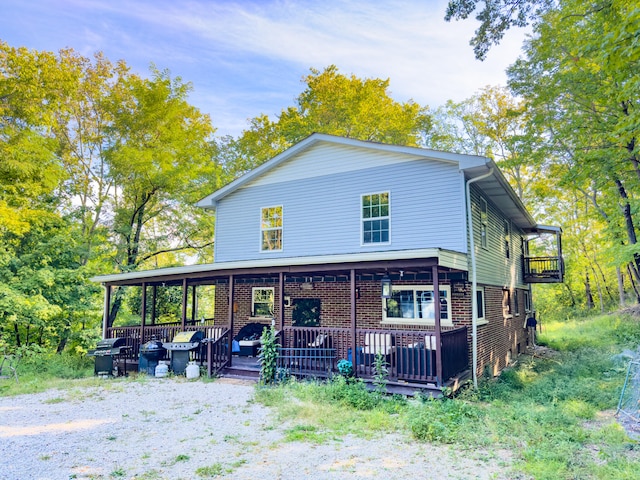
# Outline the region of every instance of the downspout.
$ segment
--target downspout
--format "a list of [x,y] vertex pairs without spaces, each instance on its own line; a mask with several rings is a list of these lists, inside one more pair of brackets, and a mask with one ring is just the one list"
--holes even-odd
[[476,270],[476,260],[474,239],[473,220],[471,207],[470,188],[471,184],[489,177],[493,174],[494,170],[492,166],[487,174],[471,179],[466,182],[466,196],[467,218],[469,231],[471,259],[472,287],[471,297],[472,307],[472,375],[474,388],[478,388],[477,377],[477,320],[478,314],[476,296],[477,285]]

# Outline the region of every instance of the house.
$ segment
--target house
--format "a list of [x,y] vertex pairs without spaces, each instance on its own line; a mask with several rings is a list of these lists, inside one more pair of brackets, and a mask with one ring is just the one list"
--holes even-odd
[[[133,352],[152,335],[169,340],[175,331],[200,329],[209,340],[206,350],[192,354],[208,365],[209,373],[229,371],[256,353],[258,341],[243,335],[251,325],[265,326],[274,323],[281,339],[281,365],[302,375],[331,375],[339,359],[351,360],[359,377],[373,378],[376,356],[388,363],[390,387],[442,389],[489,371],[496,374],[525,349],[528,341],[525,320],[533,310],[530,283],[562,282],[561,228],[537,225],[491,159],[487,158],[356,140],[315,133],[269,161],[198,202],[216,216],[215,263],[101,276],[94,279],[106,286],[104,337],[128,337]],[[139,326],[121,327],[111,323],[109,314],[113,289],[125,286],[142,287],[142,321]],[[158,289],[174,285],[182,288],[182,315],[178,325],[159,324],[147,297],[155,299]],[[548,233],[556,238],[557,251],[546,257],[529,257],[529,239]],[[215,285],[215,318],[199,320],[197,290]]]

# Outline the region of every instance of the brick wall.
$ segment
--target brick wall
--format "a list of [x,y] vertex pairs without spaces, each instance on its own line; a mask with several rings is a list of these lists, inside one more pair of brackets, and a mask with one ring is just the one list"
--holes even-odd
[[[515,314],[516,308],[512,307],[513,313],[512,317],[504,317],[502,307],[503,288],[485,286],[485,318],[489,323],[478,326],[478,375],[482,375],[486,367],[493,376],[501,370],[525,348],[527,340],[524,326],[526,315],[524,309],[524,294],[521,290],[518,296],[520,315]],[[313,298],[321,301],[320,325],[326,327],[350,327],[350,281],[332,281],[330,282],[285,283],[285,295],[293,299]],[[357,285],[359,296],[356,301],[356,315],[358,328],[381,328],[382,306],[380,295],[380,282],[373,280],[358,280]],[[234,337],[246,323],[257,321],[251,315],[251,301],[252,287],[273,287],[275,292],[275,316],[277,320],[280,302],[278,291],[278,282],[265,280],[260,282],[236,283],[234,287]],[[469,355],[471,360],[471,323],[472,307],[471,284],[443,281],[440,285],[449,285],[451,289],[451,302],[452,320],[455,327],[467,326],[468,330]],[[227,323],[228,313],[228,283],[216,284],[216,318],[221,325]],[[394,325],[385,327],[396,330],[426,330],[434,327],[408,325]],[[285,325],[290,326],[292,322],[292,307],[285,307],[284,313]],[[409,284],[428,284],[423,281],[394,281],[394,285]],[[512,292],[511,301],[515,302],[515,296]],[[269,323],[266,319],[262,323]]]

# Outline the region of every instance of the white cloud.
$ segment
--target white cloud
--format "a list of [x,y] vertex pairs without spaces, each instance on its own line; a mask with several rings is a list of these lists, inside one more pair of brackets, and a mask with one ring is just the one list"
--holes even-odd
[[285,0],[253,1],[195,0],[190,1],[156,0],[129,1],[69,0],[56,5],[46,1],[9,2],[13,14],[0,22],[0,29],[22,42],[21,29],[28,25],[36,38],[28,37],[27,47],[55,50],[68,45],[86,55],[101,49],[112,60],[124,59],[135,71],[146,73],[151,62],[194,84],[193,103],[211,115],[220,132],[236,134],[246,125],[246,119],[265,113],[273,115],[290,105],[303,88],[299,81],[312,67],[320,69],[335,63],[342,73],[366,77],[390,78],[390,89],[397,100],[405,101],[411,98],[423,105],[437,106],[449,99],[462,100],[486,85],[505,83],[504,68],[516,59],[523,36],[521,32],[508,32],[503,44],[491,50],[485,63],[475,60],[469,41],[476,26],[474,21],[445,23],[443,19],[447,0],[402,0],[379,2],[372,0]]

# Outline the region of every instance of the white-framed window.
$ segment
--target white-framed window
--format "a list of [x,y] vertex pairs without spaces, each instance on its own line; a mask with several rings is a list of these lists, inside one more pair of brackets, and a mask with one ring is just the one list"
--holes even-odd
[[530,293],[527,289],[523,291],[524,295],[524,304],[525,312],[528,313],[531,311],[531,300]]
[[476,287],[476,298],[475,298],[477,309],[477,318],[478,322],[486,323],[485,318],[485,291],[484,287]]
[[365,194],[361,196],[361,213],[362,245],[381,244],[386,244],[390,243],[390,192],[382,192],[380,193]]
[[502,292],[502,302],[503,316],[506,317],[511,317],[512,315],[511,297],[511,293],[509,289],[504,289]]
[[281,206],[262,207],[261,212],[261,251],[265,252],[270,251],[281,251],[283,247],[283,207]]
[[274,287],[252,287],[252,316],[257,317],[273,317],[274,313]]
[[[435,323],[434,300],[434,293],[433,286],[425,285],[392,285],[392,297],[388,299],[383,299],[383,323],[398,324],[423,324],[432,325]],[[450,288],[447,284],[440,287],[440,316],[442,325],[452,325],[450,294]]]
[[488,248],[488,208],[486,200],[484,198],[480,198],[480,229],[481,241],[480,243],[482,248]]
[[519,316],[520,315],[519,296],[519,291],[516,289],[514,292],[514,310],[515,316]]

